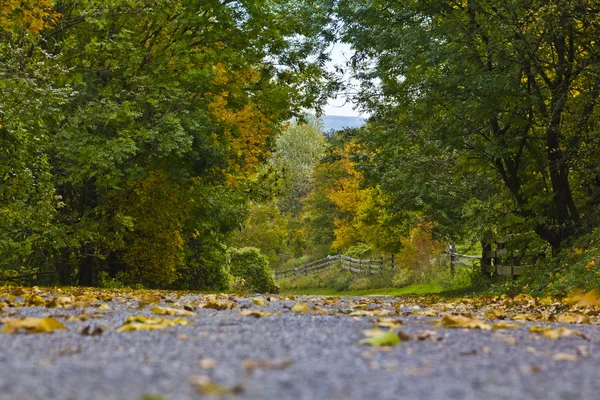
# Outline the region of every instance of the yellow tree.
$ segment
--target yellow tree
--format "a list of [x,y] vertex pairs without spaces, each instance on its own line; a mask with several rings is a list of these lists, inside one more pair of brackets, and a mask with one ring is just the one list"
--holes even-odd
[[52,10],[53,4],[53,0],[3,0],[0,6],[0,29],[9,32],[17,30],[25,29],[34,34],[38,33],[42,30],[52,25],[61,15]]

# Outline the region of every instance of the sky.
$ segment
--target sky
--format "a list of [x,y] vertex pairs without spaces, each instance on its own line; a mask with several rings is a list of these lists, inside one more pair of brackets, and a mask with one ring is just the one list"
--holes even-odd
[[[335,99],[329,99],[328,104],[325,106],[324,111],[325,115],[350,116],[357,116],[368,117],[368,115],[353,109],[354,106],[347,97],[342,94]],[[350,45],[346,43],[336,43],[333,47],[331,54],[331,61],[329,67],[329,69],[333,71],[335,65],[340,65],[345,67],[345,63],[349,60],[353,53]]]

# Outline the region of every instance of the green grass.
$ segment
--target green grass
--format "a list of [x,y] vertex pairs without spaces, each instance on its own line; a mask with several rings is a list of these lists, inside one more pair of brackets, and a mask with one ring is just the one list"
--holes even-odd
[[316,288],[312,289],[308,288],[304,289],[289,289],[280,291],[282,294],[293,295],[319,295],[342,296],[366,296],[387,295],[392,296],[397,295],[420,294],[434,294],[442,292],[444,289],[439,283],[427,283],[425,284],[417,284],[411,285],[401,288],[386,288],[372,289],[350,290],[338,291],[331,288]]

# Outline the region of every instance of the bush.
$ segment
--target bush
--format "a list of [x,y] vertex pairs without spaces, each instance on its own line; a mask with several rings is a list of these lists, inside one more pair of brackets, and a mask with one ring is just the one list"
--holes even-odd
[[179,278],[172,284],[168,286],[170,289],[181,290],[198,290],[225,291],[229,289],[230,277],[226,267],[226,254],[224,249],[216,247],[202,246],[195,243],[188,246],[189,252],[186,258],[186,263],[178,270]]
[[241,278],[245,281],[245,289],[262,293],[269,292],[273,293],[278,292],[279,288],[275,284],[271,271],[268,266],[268,260],[265,256],[261,254],[259,249],[249,247],[238,249],[232,248],[228,250],[229,271],[231,275]]

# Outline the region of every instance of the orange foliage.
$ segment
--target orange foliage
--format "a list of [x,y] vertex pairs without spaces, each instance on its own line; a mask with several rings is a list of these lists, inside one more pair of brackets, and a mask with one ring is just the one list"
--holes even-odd
[[210,112],[223,127],[224,131],[224,139],[228,144],[230,152],[229,165],[232,173],[247,172],[253,170],[267,154],[265,150],[268,139],[272,132],[267,115],[258,109],[256,105],[251,103],[238,107],[232,105],[239,96],[235,91],[247,84],[255,82],[259,77],[257,73],[250,68],[243,71],[228,72],[225,67],[219,64],[215,68],[216,76],[213,81],[217,85],[230,88],[211,97],[209,107]]
[[3,0],[0,4],[0,29],[10,32],[15,30],[26,29],[33,34],[37,34],[44,29],[51,26],[61,15],[52,10],[53,0]]
[[360,172],[355,169],[355,165],[349,158],[349,154],[357,150],[356,144],[350,143],[344,149],[341,160],[338,161],[343,168],[346,176],[338,180],[338,188],[329,191],[328,197],[345,216],[341,218],[336,218],[334,222],[336,227],[334,231],[335,237],[333,247],[340,249],[349,247],[365,240],[362,234],[363,230],[361,226],[361,217],[372,202],[371,199],[373,189],[361,189],[360,186],[362,178]]
[[432,224],[425,222],[421,222],[411,229],[409,237],[401,238],[402,248],[397,256],[398,265],[406,268],[417,275],[421,275],[421,278],[425,278],[432,272],[435,267],[436,259],[444,250],[445,246],[442,242],[433,239],[431,232]]

